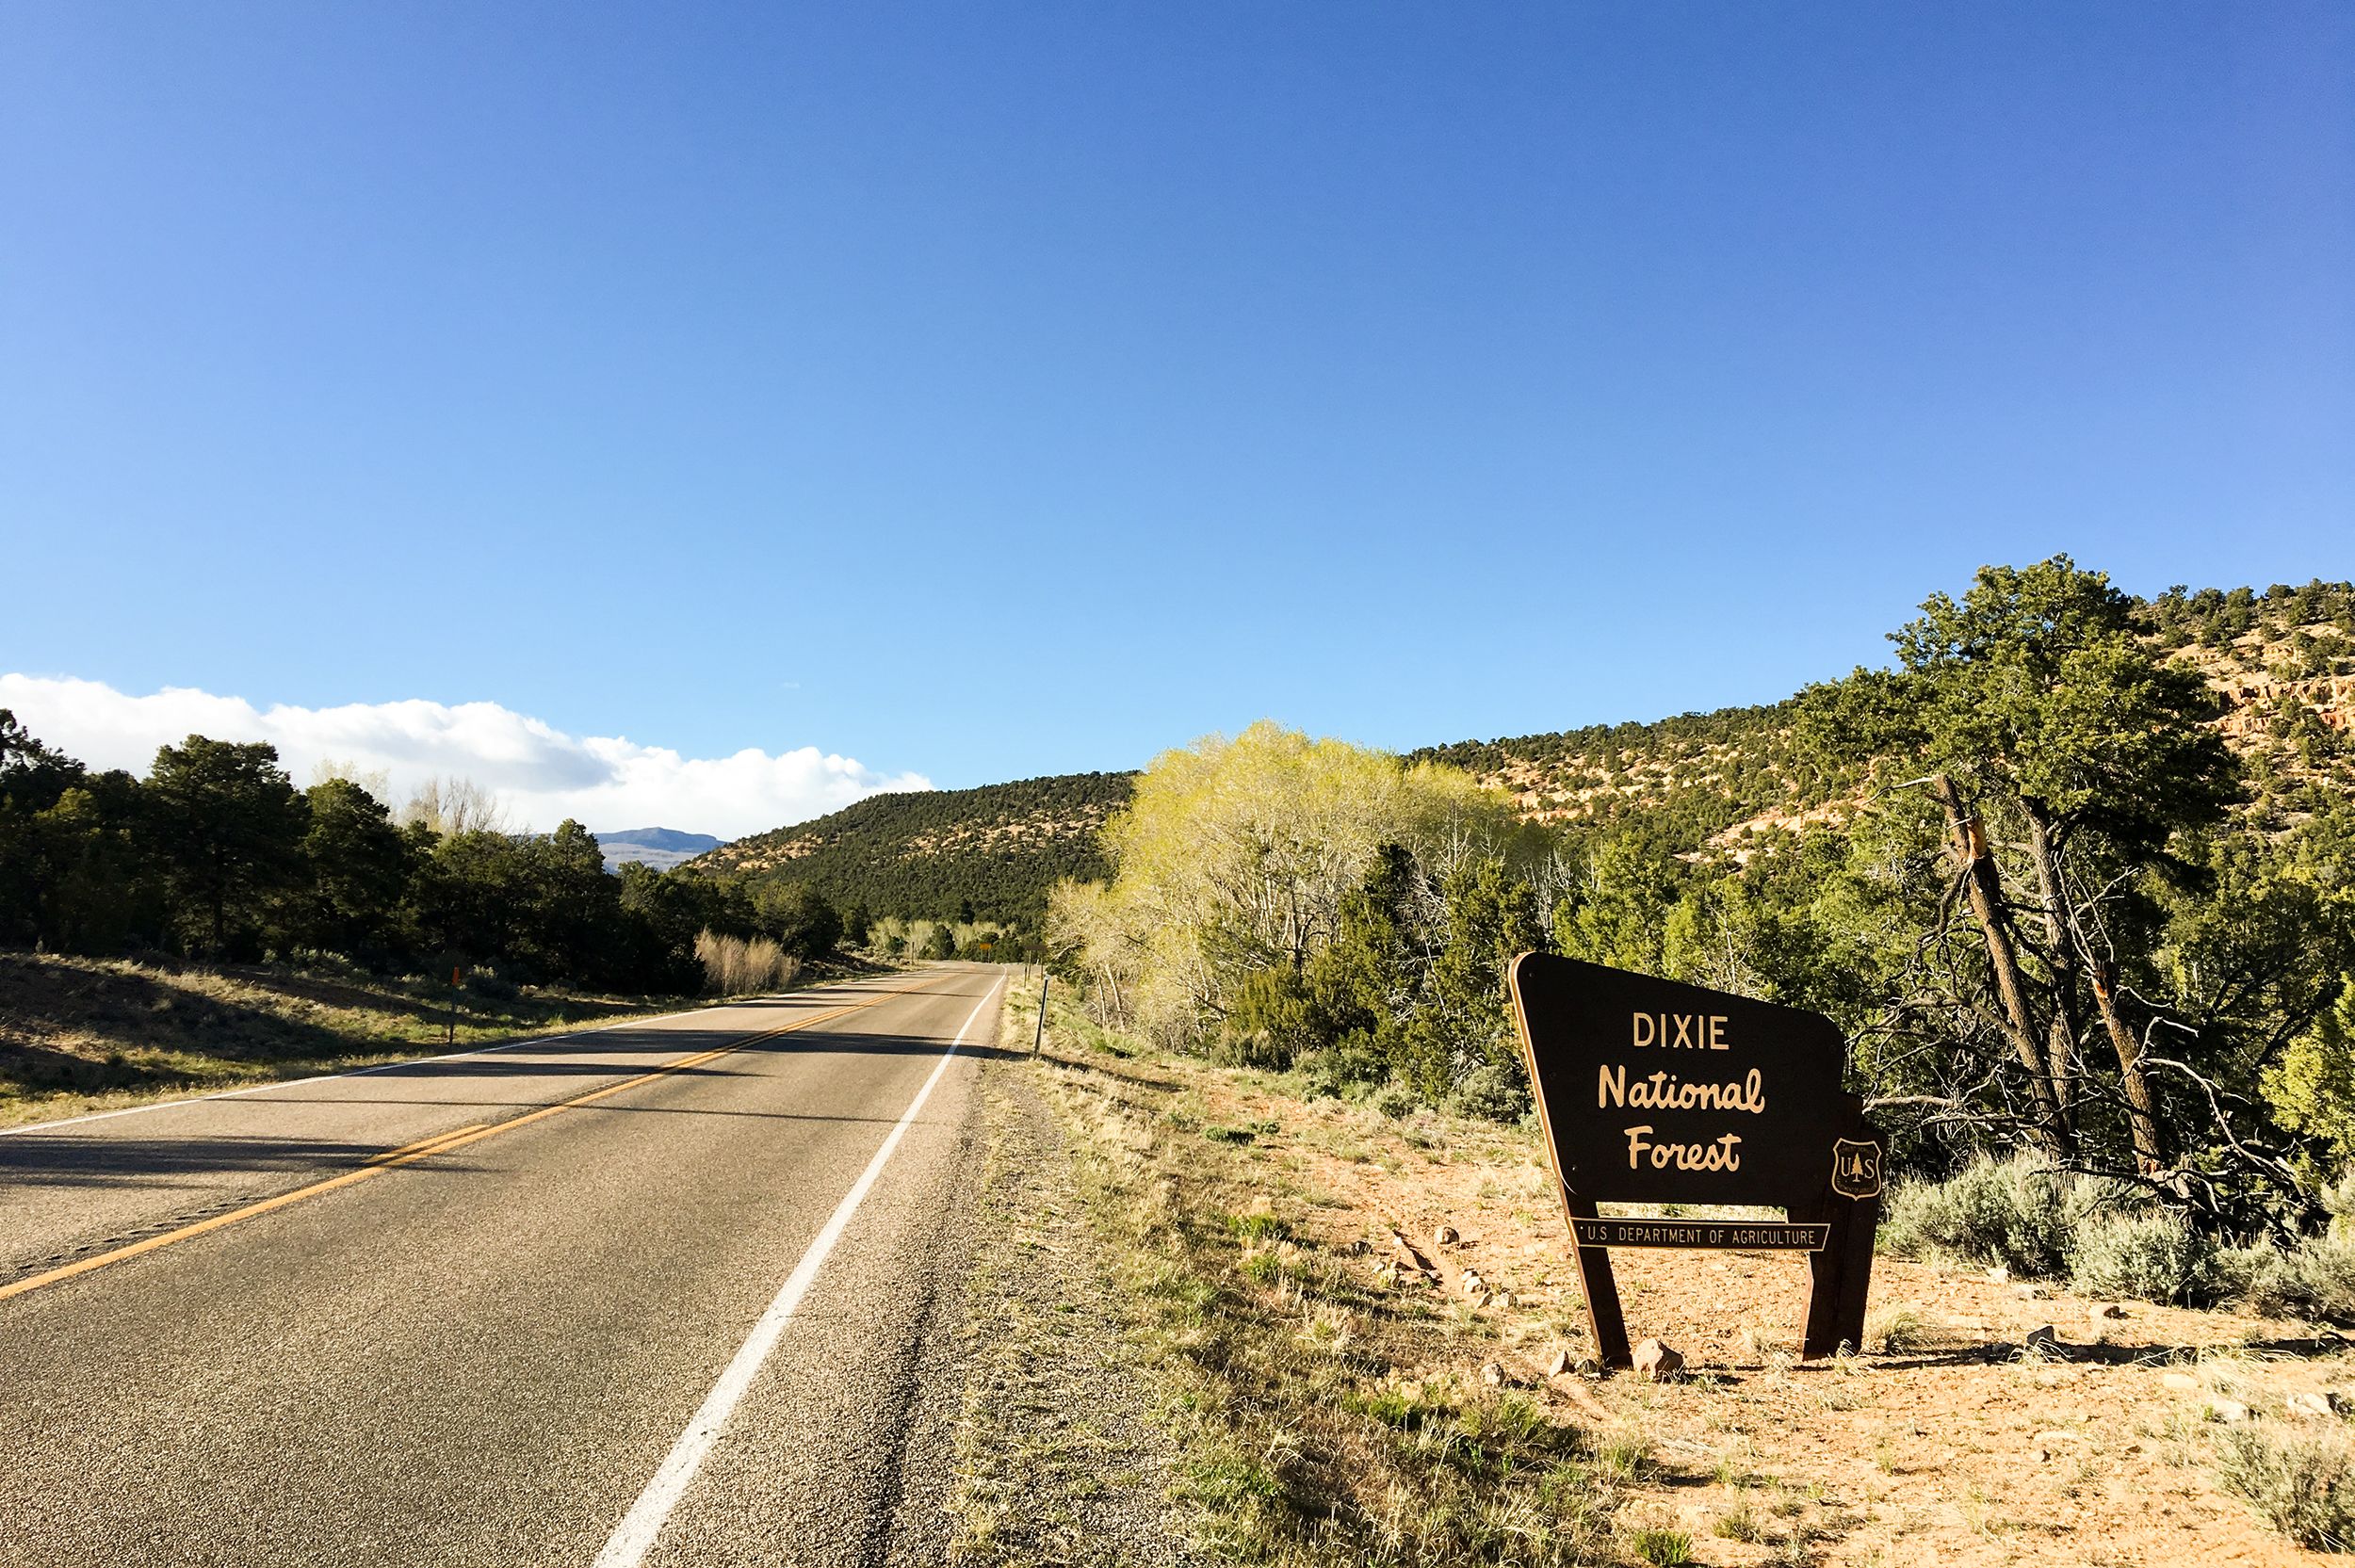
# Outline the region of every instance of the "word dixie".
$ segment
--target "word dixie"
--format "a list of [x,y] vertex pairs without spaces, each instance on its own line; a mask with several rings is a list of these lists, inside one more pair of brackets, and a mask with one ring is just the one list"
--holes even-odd
[[1724,1030],[1730,1020],[1726,1015],[1635,1012],[1632,1016],[1632,1045],[1636,1047],[1650,1047],[1723,1050],[1730,1048]]

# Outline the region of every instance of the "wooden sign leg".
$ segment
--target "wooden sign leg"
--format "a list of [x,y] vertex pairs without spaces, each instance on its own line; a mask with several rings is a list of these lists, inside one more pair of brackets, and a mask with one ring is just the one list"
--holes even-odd
[[[1835,1195],[1810,1220],[1828,1222],[1829,1232],[1825,1248],[1809,1255],[1811,1285],[1801,1351],[1803,1360],[1833,1356],[1842,1341],[1843,1285],[1849,1253],[1854,1204]],[[1851,1344],[1861,1347],[1860,1325]]]
[[1860,1103],[1853,1103],[1849,1140],[1872,1147],[1870,1189],[1853,1197],[1827,1188],[1820,1218],[1829,1222],[1829,1233],[1824,1250],[1811,1255],[1811,1286],[1802,1349],[1803,1359],[1831,1356],[1844,1344],[1853,1350],[1862,1350],[1870,1280],[1880,1204],[1880,1183],[1886,1156],[1885,1144],[1862,1121]]
[[1632,1354],[1621,1307],[1606,1248],[1576,1245],[1576,1220],[1597,1218],[1596,1205],[1565,1192],[1565,1210],[1571,1220],[1574,1253],[1597,1358],[1606,1367],[1632,1366]]
[[1843,1242],[1844,1255],[1841,1263],[1836,1335],[1860,1351],[1864,1345],[1868,1291],[1874,1258],[1880,1196],[1876,1194],[1844,1205],[1852,1210]]

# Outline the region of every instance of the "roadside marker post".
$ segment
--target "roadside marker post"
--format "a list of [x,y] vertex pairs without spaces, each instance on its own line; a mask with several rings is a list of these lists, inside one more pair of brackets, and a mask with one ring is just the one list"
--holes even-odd
[[451,972],[449,1000],[446,1014],[446,1045],[454,1047],[456,1013],[460,988],[462,984],[462,967],[454,964]]
[[1043,1040],[1047,1018],[1048,993],[1051,983],[1051,976],[1041,965],[1042,987],[1036,1028],[1034,1034],[1033,1056],[1039,1055],[1043,1048]]

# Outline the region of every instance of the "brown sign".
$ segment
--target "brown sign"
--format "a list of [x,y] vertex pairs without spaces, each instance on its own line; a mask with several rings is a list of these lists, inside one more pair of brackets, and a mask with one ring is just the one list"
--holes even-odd
[[[1844,1044],[1836,1026],[1818,1014],[1550,955],[1522,954],[1512,966],[1509,981],[1539,1114],[1573,1236],[1596,1343],[1605,1363],[1625,1364],[1628,1340],[1605,1249],[1616,1246],[1790,1250],[1809,1253],[1813,1283],[1802,1353],[1817,1356],[1860,1342],[1881,1182],[1882,1144],[1862,1123],[1860,1102],[1841,1088]],[[1786,1210],[1787,1221],[1603,1218],[1599,1204],[1758,1206]]]

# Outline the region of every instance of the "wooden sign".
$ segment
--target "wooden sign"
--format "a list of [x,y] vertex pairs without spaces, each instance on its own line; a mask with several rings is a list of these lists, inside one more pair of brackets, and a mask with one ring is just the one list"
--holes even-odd
[[[1812,1282],[1801,1354],[1812,1357],[1861,1343],[1884,1147],[1863,1122],[1860,1102],[1841,1089],[1844,1044],[1835,1026],[1818,1014],[1549,955],[1521,954],[1508,978],[1551,1161],[1558,1179],[1598,1352],[1605,1365],[1627,1365],[1630,1346],[1606,1249],[1616,1246],[1789,1250],[1808,1253]],[[1600,1218],[1599,1204],[1780,1207],[1788,1221]]]

